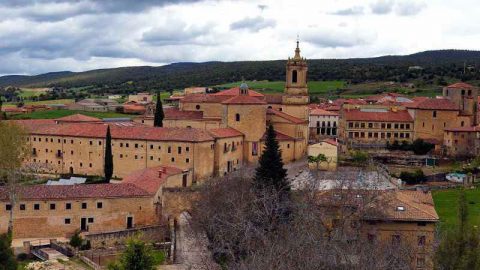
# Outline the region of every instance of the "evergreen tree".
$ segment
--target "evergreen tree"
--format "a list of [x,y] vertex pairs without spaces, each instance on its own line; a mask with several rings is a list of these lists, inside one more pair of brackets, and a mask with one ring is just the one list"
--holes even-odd
[[154,127],[163,127],[164,112],[160,96],[160,92],[157,92],[157,96],[156,107],[154,118]]
[[0,237],[0,270],[15,270],[17,269],[17,265],[13,251],[11,248],[11,235],[7,234],[1,234]]
[[276,139],[276,134],[272,125],[270,124],[267,130],[267,135],[265,143],[265,148],[262,154],[259,159],[259,165],[256,169],[256,172],[254,178],[254,184],[255,188],[259,189],[272,187],[279,191],[283,193],[290,191],[290,186],[286,178],[287,174],[287,170],[283,168],[284,164],[282,160],[278,142]]
[[111,143],[111,137],[110,128],[108,125],[106,137],[105,154],[104,168],[105,180],[107,182],[109,182],[113,174],[113,159]]

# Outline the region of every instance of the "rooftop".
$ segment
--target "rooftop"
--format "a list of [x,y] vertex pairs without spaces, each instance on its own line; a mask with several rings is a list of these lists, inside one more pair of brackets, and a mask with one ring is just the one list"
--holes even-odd
[[[210,95],[217,96],[236,96],[240,95],[240,87],[235,87],[230,89],[221,91],[216,93]],[[252,90],[248,90],[248,96],[255,97],[264,97],[264,95]]]
[[267,115],[274,115],[282,118],[290,122],[299,124],[302,123],[306,123],[307,121],[290,115],[280,111],[272,109],[267,109]]
[[459,82],[457,83],[455,83],[447,86],[446,88],[453,89],[473,89],[477,88],[467,83]]
[[88,116],[81,114],[75,114],[73,115],[67,116],[55,119],[57,120],[55,121],[66,122],[102,122],[102,120],[98,118]]
[[267,103],[263,100],[258,98],[259,97],[255,97],[248,95],[238,95],[230,98],[221,102],[223,104],[240,104],[259,105],[265,104]]
[[356,109],[344,109],[344,116],[346,121],[374,121],[384,122],[382,121],[389,122],[412,122],[413,120],[407,110],[399,110],[395,112],[390,110],[386,110],[382,112],[380,111],[364,111]]
[[419,109],[430,110],[459,110],[459,109],[456,104],[454,104],[451,100],[444,98],[426,98],[422,99],[416,99],[413,103],[409,104],[406,105],[407,108]]
[[208,130],[211,135],[215,138],[225,138],[243,136],[244,134],[239,131],[232,128],[218,128],[216,129],[212,129]]
[[130,174],[123,179],[122,184],[131,184],[139,188],[144,190],[150,194],[156,194],[160,188],[162,184],[166,181],[168,177],[173,175],[182,174],[183,170],[175,167],[169,166],[158,166],[136,171]]
[[310,112],[310,115],[319,116],[339,116],[339,114],[332,111],[328,111],[324,109],[318,108],[314,109],[313,108]]

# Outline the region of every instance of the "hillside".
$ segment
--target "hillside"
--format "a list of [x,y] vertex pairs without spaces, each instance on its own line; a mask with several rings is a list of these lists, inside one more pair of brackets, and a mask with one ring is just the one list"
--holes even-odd
[[[180,88],[195,85],[217,85],[237,81],[243,77],[247,80],[259,80],[280,81],[284,80],[285,60],[267,61],[212,62],[198,63],[177,63],[157,67],[141,66],[94,70],[83,72],[55,72],[32,76],[12,75],[0,77],[0,86],[42,87],[53,86],[72,87],[95,86],[103,91],[123,93],[138,90],[161,89],[165,90]],[[373,58],[339,59],[309,59],[309,80],[313,81],[334,80],[344,80],[354,83],[370,81],[391,81],[404,82],[419,79],[427,82],[442,77],[457,80],[480,80],[480,74],[474,70],[464,75],[464,63],[475,68],[480,62],[480,51],[454,50],[441,50],[437,51],[429,51],[403,56],[385,56]],[[424,69],[412,72],[407,69],[411,66],[420,66]]]

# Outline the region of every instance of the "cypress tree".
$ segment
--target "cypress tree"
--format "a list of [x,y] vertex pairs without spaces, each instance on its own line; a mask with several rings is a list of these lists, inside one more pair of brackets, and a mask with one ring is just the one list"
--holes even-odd
[[267,135],[265,143],[265,148],[262,154],[259,159],[259,165],[256,169],[256,172],[254,178],[254,185],[256,189],[268,188],[272,187],[281,193],[285,193],[290,191],[290,186],[286,178],[287,174],[287,170],[283,168],[284,164],[282,160],[278,142],[276,138],[276,134],[272,125],[270,124],[267,130]]
[[157,92],[157,96],[156,107],[154,118],[154,127],[163,127],[164,112],[160,96],[160,92]]
[[13,251],[11,247],[11,236],[8,232],[4,234],[0,234],[0,269],[5,270],[16,270],[17,268],[17,264]]
[[107,129],[106,140],[104,162],[104,166],[105,182],[109,182],[113,174],[113,158],[111,144],[111,137],[110,128],[108,125]]

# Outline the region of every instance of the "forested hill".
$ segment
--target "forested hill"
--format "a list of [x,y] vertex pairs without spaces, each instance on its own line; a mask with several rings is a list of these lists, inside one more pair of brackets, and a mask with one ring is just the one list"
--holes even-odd
[[[157,67],[143,66],[93,70],[84,72],[57,72],[31,76],[14,75],[0,77],[0,86],[20,86],[39,87],[52,86],[75,87],[94,85],[122,91],[133,86],[137,89],[167,89],[181,88],[196,85],[202,86],[222,84],[228,82],[239,81],[243,77],[247,80],[284,80],[286,60],[268,61],[211,62],[199,63],[178,63]],[[309,80],[347,80],[352,82],[375,81],[407,81],[413,76],[441,76],[466,80],[480,80],[480,74],[474,69],[480,65],[480,51],[454,50],[438,50],[422,52],[403,56],[386,56],[371,58],[341,59],[309,59]],[[412,66],[419,66],[423,69],[413,71],[412,75]],[[464,74],[464,62],[470,71]]]

